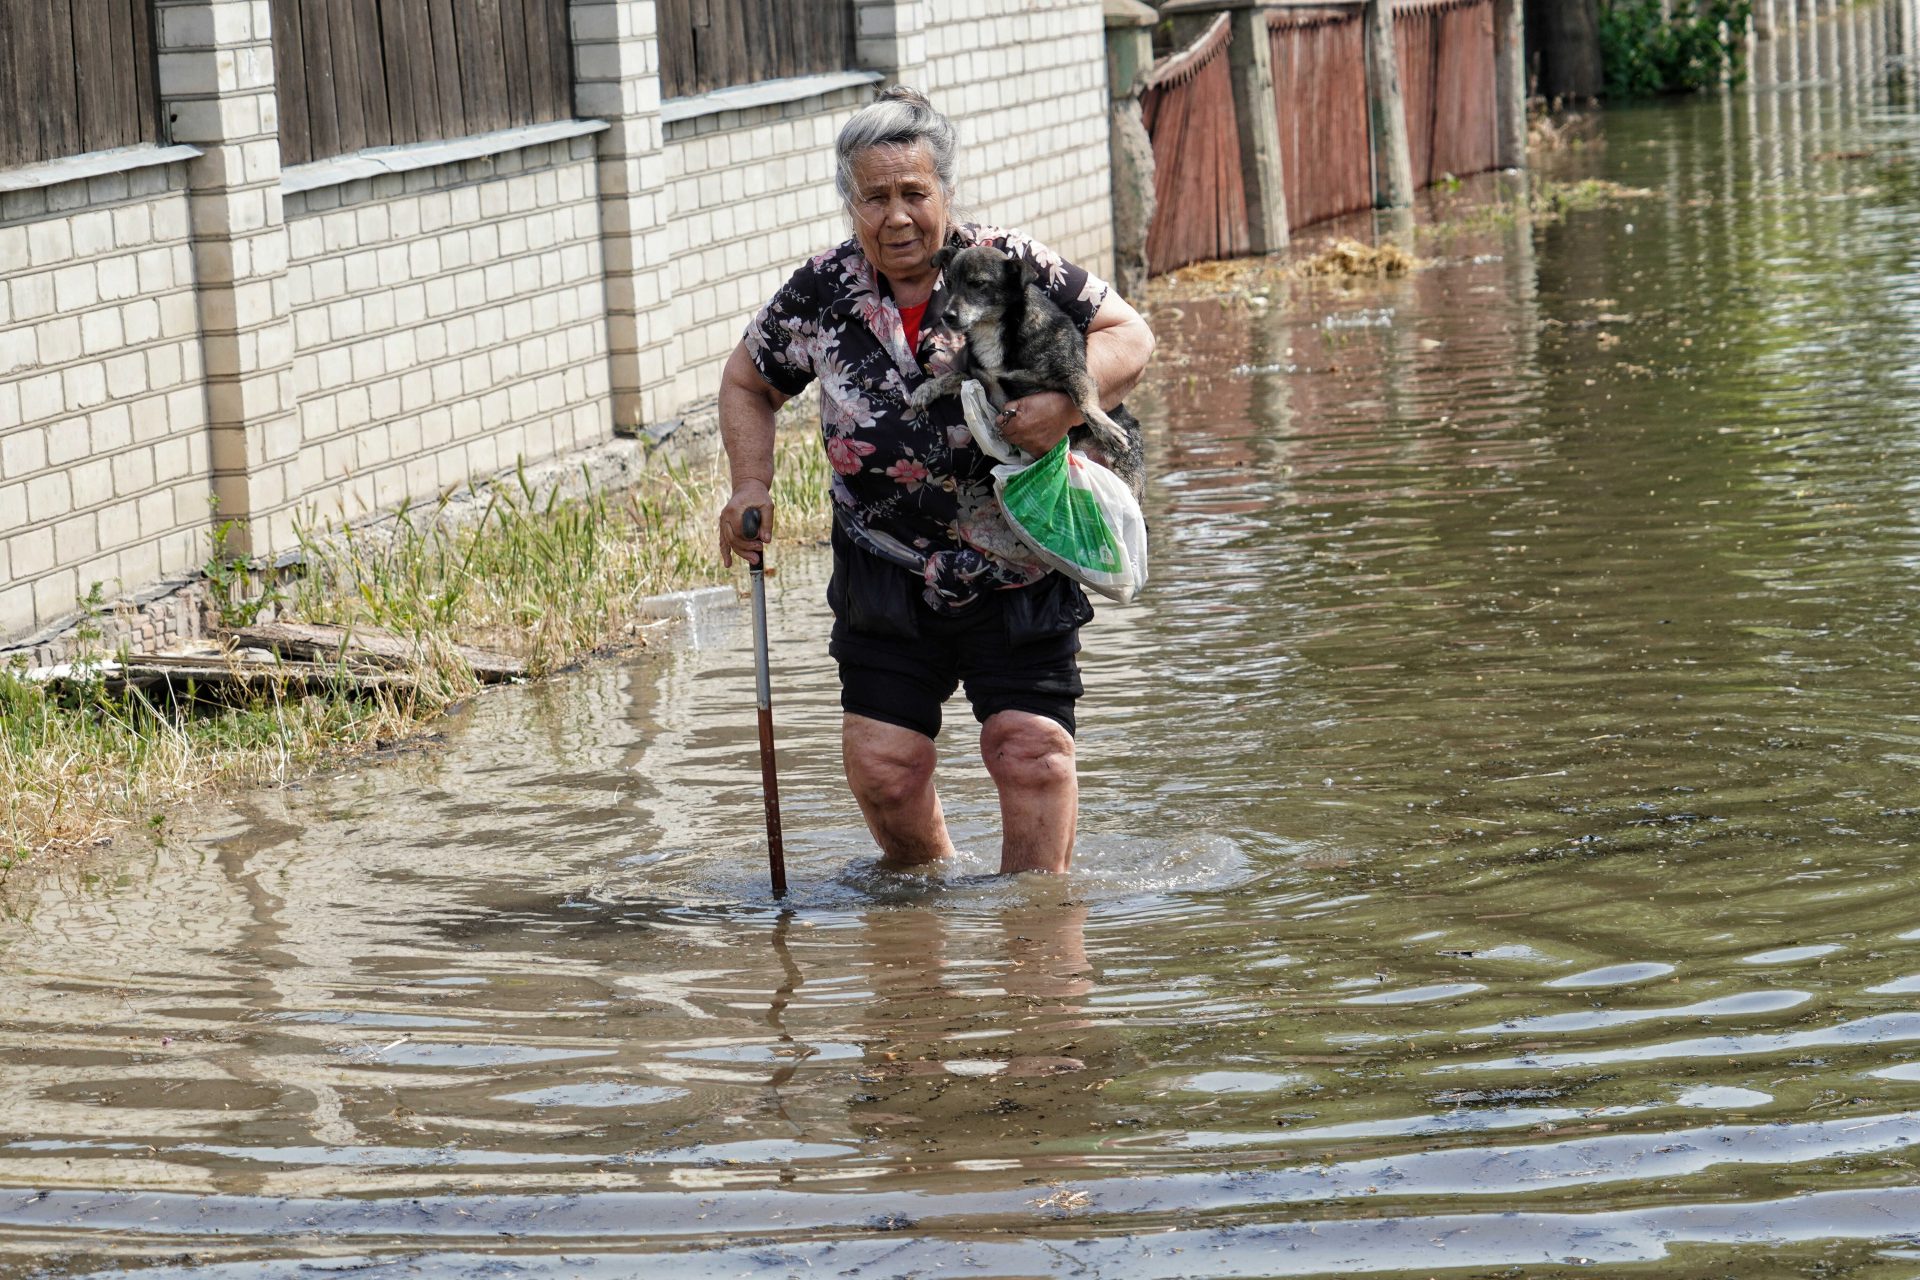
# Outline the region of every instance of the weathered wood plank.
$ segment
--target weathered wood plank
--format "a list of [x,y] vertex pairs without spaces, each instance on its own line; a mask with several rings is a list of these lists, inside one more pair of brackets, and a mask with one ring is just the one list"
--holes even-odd
[[350,153],[367,147],[368,127],[365,110],[364,68],[355,21],[355,0],[326,0],[332,34],[331,46],[339,140],[339,153]]
[[527,123],[532,120],[531,82],[527,62],[527,38],[524,0],[497,0],[501,32],[501,66],[506,89],[505,112],[508,125]]
[[309,70],[304,48],[301,14],[302,0],[274,0],[271,9],[282,164],[293,165],[305,163],[313,158],[307,92]]
[[461,84],[466,110],[467,133],[481,133],[505,127],[505,88],[500,59],[499,0],[455,0]]
[[695,80],[693,33],[693,0],[659,0],[657,8],[661,60],[662,96],[667,98],[688,96],[695,92],[692,86]]
[[[324,662],[363,661],[391,668],[419,663],[423,653],[418,643],[408,637],[377,628],[291,622],[277,622],[230,629],[222,633],[238,645],[267,649],[284,657]],[[525,675],[526,664],[513,656],[462,644],[453,649],[480,679],[491,682]]]
[[567,0],[547,0],[545,7],[549,29],[548,45],[554,83],[554,119],[570,119],[576,115],[574,96],[575,77],[573,59],[574,48]]
[[150,0],[134,0],[132,19],[130,25],[132,67],[135,101],[135,128],[137,141],[157,142],[161,139],[155,58],[152,5]]
[[17,28],[23,17],[12,5],[0,4],[0,167],[13,167],[25,164],[37,157],[38,143],[31,129],[21,91],[24,83],[21,67],[23,60]]
[[558,118],[555,109],[557,93],[554,83],[554,70],[549,47],[550,27],[549,14],[552,7],[548,0],[524,0],[525,52],[529,99],[528,123]]
[[309,132],[306,159],[315,160],[338,155],[345,149],[341,143],[336,84],[333,67],[329,0],[300,0],[300,21],[305,69],[304,84]]
[[[34,105],[39,124],[40,148],[45,159],[77,154],[84,150],[80,121],[71,0],[45,0],[46,21],[44,28],[30,22],[25,30],[41,45],[41,56],[31,61],[24,90]],[[43,86],[37,93],[33,86]]]
[[408,16],[421,13],[418,3],[385,3],[378,6],[379,42],[382,58],[391,141],[395,143],[414,142],[430,136],[422,131],[416,104],[416,94],[423,85],[415,67],[419,51],[409,38]]
[[[435,68],[431,22],[426,4],[416,0],[412,3],[392,5],[391,9],[401,15],[397,39],[401,47],[398,52],[390,45],[387,52],[390,78],[397,75],[408,81],[407,104],[413,137],[420,140],[448,137],[443,131],[440,117],[441,107]],[[396,106],[396,132],[400,128]],[[389,10],[383,5],[383,15]]]
[[[102,0],[97,18],[99,29],[90,35],[101,47],[97,53],[87,54],[79,48],[88,39],[76,30],[76,40],[80,88],[84,99],[100,101],[104,112],[98,126],[89,123],[88,149],[128,146],[139,140],[136,132],[133,93],[131,29],[134,6],[131,0]],[[94,86],[95,79],[105,83]]]
[[378,0],[353,0],[349,10],[349,22],[352,30],[357,64],[360,71],[366,146],[382,146],[413,139],[396,139],[393,135],[387,83],[388,77],[384,62]]
[[[409,673],[382,671],[354,671],[314,662],[223,662],[216,658],[172,658],[156,655],[104,664],[98,675],[108,692],[118,693],[130,688],[149,688],[160,685],[212,694],[258,695],[281,691],[349,690],[359,692],[415,688],[416,681]],[[59,676],[52,683],[64,683]]]
[[439,104],[440,137],[451,138],[464,136],[476,131],[468,127],[461,70],[454,0],[426,0],[432,44],[435,89]]

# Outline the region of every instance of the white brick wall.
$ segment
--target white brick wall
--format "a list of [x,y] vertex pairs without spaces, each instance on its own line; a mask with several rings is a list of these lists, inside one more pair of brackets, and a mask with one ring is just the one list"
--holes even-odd
[[842,90],[792,103],[719,113],[670,124],[666,138],[668,204],[675,212],[669,244],[673,262],[671,316],[673,334],[672,403],[681,406],[716,395],[721,368],[751,316],[804,259],[851,233],[833,184],[833,141],[844,120],[871,96],[865,88]]
[[[927,58],[915,83],[960,129],[959,203],[976,220],[1026,231],[1105,278],[1113,274],[1104,26],[1099,5],[1080,0],[943,0],[921,5]],[[676,275],[671,310],[674,333],[673,401],[681,406],[716,394],[721,368],[751,315],[803,259],[851,233],[832,180],[834,138],[847,117],[872,95],[865,87],[778,106],[720,113],[668,125],[666,147]]]
[[1024,231],[1107,279],[1112,275],[1111,194],[1109,176],[1105,42],[1101,5],[1075,0],[944,0],[925,6],[926,63],[919,88],[957,124],[961,142],[961,202],[980,220]]
[[183,165],[141,169],[0,196],[0,635],[18,634],[71,611],[97,582],[108,597],[196,565],[205,558],[211,496],[202,375]]
[[526,461],[542,460],[604,439],[610,428],[601,251],[592,138],[580,138],[409,173],[317,189],[286,197],[302,507],[309,523],[357,518]]
[[[477,477],[600,442],[616,423],[653,425],[716,393],[721,368],[751,314],[801,260],[849,234],[832,181],[834,135],[870,92],[861,88],[660,124],[655,7],[646,0],[573,0],[581,111],[611,121],[604,133],[292,194],[280,187],[265,2],[161,0],[159,73],[175,140],[203,148],[200,160],[0,195],[0,638],[21,635],[68,613],[96,580],[111,595],[196,566],[205,559],[215,490],[252,551],[284,550],[295,524],[357,518]],[[1025,230],[1103,275],[1111,271],[1104,44],[1099,0],[862,0],[860,56],[920,86],[961,128],[960,204],[971,217]]]

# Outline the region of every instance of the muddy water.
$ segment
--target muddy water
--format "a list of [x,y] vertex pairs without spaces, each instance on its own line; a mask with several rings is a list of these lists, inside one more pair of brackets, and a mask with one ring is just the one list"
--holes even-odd
[[1444,263],[1399,285],[1156,308],[1164,362],[1143,407],[1156,435],[1155,584],[1139,607],[1106,610],[1089,635],[1082,850],[1071,878],[998,882],[994,804],[962,709],[944,739],[961,865],[934,879],[877,876],[839,781],[818,559],[794,558],[776,593],[777,691],[794,898],[784,912],[765,893],[746,634],[736,606],[706,611],[678,646],[473,703],[441,751],[235,802],[169,845],[36,886],[0,928],[0,1274],[180,1277],[894,1275],[1224,1277],[1381,1274],[1920,1275],[1920,880],[1917,876],[1920,370],[1920,115],[1880,82],[1872,10],[1751,93],[1611,114],[1605,144],[1554,161],[1658,193],[1522,235],[1501,229],[1437,241]]

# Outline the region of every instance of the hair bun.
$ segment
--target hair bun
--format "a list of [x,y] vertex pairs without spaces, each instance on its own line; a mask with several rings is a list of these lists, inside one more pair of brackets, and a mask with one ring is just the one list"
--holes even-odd
[[930,111],[934,110],[929,100],[920,90],[904,84],[894,84],[882,87],[875,94],[874,102],[901,102]]

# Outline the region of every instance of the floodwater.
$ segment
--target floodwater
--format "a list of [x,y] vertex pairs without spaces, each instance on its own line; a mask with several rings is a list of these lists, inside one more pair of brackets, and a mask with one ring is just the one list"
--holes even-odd
[[1908,90],[1881,82],[1883,13],[1823,27],[1756,90],[1609,114],[1604,143],[1551,162],[1656,192],[1552,224],[1440,240],[1442,264],[1392,285],[1155,308],[1164,361],[1140,406],[1153,431],[1155,581],[1137,607],[1106,609],[1088,635],[1081,851],[1071,877],[996,880],[996,813],[963,706],[950,707],[946,800],[965,857],[943,877],[881,877],[841,785],[818,556],[794,555],[775,590],[776,689],[793,899],[781,910],[766,893],[747,631],[735,604],[704,612],[680,644],[472,702],[440,750],[234,801],[156,851],[128,849],[17,894],[0,929],[0,1275],[190,1277],[1265,1276],[1920,1276],[1920,671],[1920,119]]

